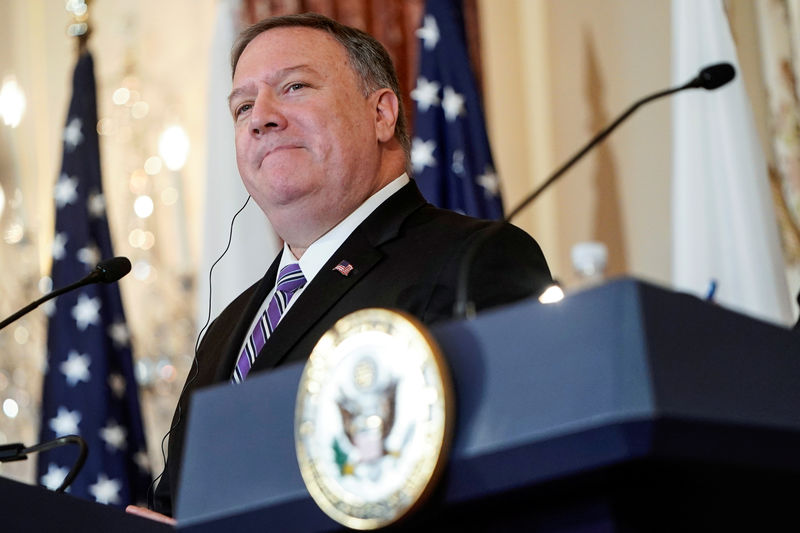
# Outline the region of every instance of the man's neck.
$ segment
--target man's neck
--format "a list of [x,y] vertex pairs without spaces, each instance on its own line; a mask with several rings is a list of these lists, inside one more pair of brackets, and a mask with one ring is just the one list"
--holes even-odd
[[305,247],[299,247],[289,244],[289,249],[295,259],[299,260],[308,248],[307,246]]
[[348,235],[381,204],[389,197],[410,181],[407,175],[404,171],[401,175],[386,184],[368,198],[349,214],[311,242],[307,244],[287,242],[288,251],[298,260],[317,242],[332,240],[343,240]]

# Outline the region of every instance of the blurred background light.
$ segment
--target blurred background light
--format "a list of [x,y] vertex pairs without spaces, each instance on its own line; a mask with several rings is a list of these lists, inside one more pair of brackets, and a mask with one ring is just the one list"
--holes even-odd
[[6,398],[3,403],[3,410],[4,414],[10,418],[16,418],[19,412],[19,407],[16,401],[10,398]]
[[162,165],[162,160],[157,156],[151,156],[146,160],[144,165],[144,169],[147,174],[152,176],[157,174],[161,171]]
[[153,200],[149,196],[145,195],[140,195],[134,202],[134,211],[139,218],[146,218],[150,216],[153,212],[154,206]]
[[539,301],[544,304],[550,304],[558,302],[564,299],[564,292],[558,284],[553,284],[546,289],[539,297]]
[[6,76],[0,89],[0,116],[2,116],[4,124],[14,128],[19,124],[24,113],[26,105],[26,99],[24,93],[18,84],[14,76]]
[[113,102],[118,105],[124,105],[129,101],[130,97],[130,90],[125,87],[120,87],[113,92],[112,98]]
[[168,169],[175,171],[180,170],[185,165],[189,151],[190,144],[189,139],[184,129],[178,125],[174,125],[165,129],[160,136],[158,146],[159,153]]

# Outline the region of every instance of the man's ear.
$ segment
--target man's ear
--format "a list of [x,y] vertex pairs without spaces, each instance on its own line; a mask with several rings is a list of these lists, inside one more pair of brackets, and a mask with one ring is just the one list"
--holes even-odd
[[382,88],[373,93],[375,105],[375,119],[376,135],[379,142],[387,142],[393,138],[395,133],[395,127],[397,122],[399,107],[397,96],[393,91],[387,88]]

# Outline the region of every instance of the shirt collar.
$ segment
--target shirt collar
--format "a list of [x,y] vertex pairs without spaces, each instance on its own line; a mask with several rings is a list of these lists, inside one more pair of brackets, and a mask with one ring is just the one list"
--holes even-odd
[[[355,210],[338,224],[310,245],[299,260],[299,263],[308,285],[325,263],[359,225],[378,207],[386,200],[408,183],[411,179],[404,173],[386,185],[370,197]],[[283,250],[278,271],[287,265],[298,261],[289,248],[288,244],[284,243]]]

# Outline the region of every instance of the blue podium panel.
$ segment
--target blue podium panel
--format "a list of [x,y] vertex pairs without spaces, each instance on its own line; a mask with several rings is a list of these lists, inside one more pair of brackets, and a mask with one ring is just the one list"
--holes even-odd
[[[450,365],[457,398],[456,432],[447,474],[431,505],[451,518],[483,501],[485,514],[504,513],[508,529],[531,526],[533,520],[545,529],[567,531],[563,517],[586,516],[577,526],[619,523],[620,508],[631,531],[657,513],[672,517],[671,506],[680,505],[686,517],[700,511],[696,502],[711,501],[707,495],[681,489],[689,478],[694,485],[725,496],[703,506],[717,514],[726,509],[727,485],[739,495],[739,483],[760,484],[766,476],[781,471],[781,482],[800,480],[800,339],[788,331],[636,280],[624,279],[570,296],[558,304],[545,306],[529,301],[487,312],[473,320],[448,323],[432,329]],[[180,531],[248,531],[269,526],[270,530],[317,531],[339,528],[320,511],[305,490],[294,455],[293,428],[294,403],[302,366],[297,365],[249,378],[241,387],[219,386],[200,391],[193,397],[177,510]],[[544,518],[528,519],[535,500]],[[642,501],[640,496],[651,489],[661,496]],[[553,508],[564,513],[546,515]]]
[[254,531],[263,525],[263,509],[281,509],[270,518],[270,527],[275,531],[294,531],[294,523],[302,523],[314,528],[332,527],[336,525],[315,504],[306,490],[295,458],[293,418],[296,393],[303,366],[292,365],[269,373],[254,374],[238,387],[223,385],[197,392],[192,400],[192,409],[201,409],[199,416],[190,415],[188,427],[176,516],[179,522],[179,528],[194,531],[219,531],[224,524],[225,531]]
[[[449,361],[459,399],[459,415],[450,480],[446,490],[449,499],[460,500],[572,474],[622,461],[660,454],[708,461],[726,459],[756,466],[778,465],[800,471],[800,457],[792,451],[784,432],[800,433],[800,340],[786,330],[736,314],[687,295],[672,293],[634,280],[621,280],[574,295],[555,305],[519,304],[481,315],[478,319],[434,328],[434,333]],[[768,450],[720,436],[721,442],[710,440],[721,425],[739,426],[753,438],[757,429],[771,429],[778,439],[767,438]],[[678,435],[656,431],[658,422],[665,428],[682,429]]]
[[88,501],[65,494],[56,493],[41,487],[28,485],[0,477],[0,531],[19,533],[111,532],[116,533],[165,533],[175,530],[170,526],[128,514],[117,508]]

